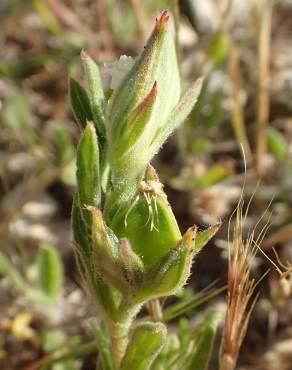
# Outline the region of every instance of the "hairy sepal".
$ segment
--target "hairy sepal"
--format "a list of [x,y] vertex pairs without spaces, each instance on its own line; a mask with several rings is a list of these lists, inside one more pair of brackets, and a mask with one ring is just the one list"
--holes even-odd
[[171,295],[176,293],[180,289],[181,289],[186,282],[189,276],[193,258],[195,253],[196,226],[188,229],[178,244],[168,252],[168,254],[163,258],[152,268],[148,270],[147,275],[139,297],[142,300]]

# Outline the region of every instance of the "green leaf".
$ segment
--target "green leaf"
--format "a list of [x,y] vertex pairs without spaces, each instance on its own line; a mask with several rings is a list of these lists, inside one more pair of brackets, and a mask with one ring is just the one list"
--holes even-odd
[[194,348],[192,356],[190,361],[190,365],[188,366],[187,370],[206,370],[209,362],[209,360],[212,350],[217,328],[221,320],[221,314],[217,312],[209,312],[205,318],[203,323],[199,327],[195,329],[193,337],[194,339]]
[[196,295],[185,301],[180,301],[163,310],[163,321],[165,322],[170,321],[188,313],[189,313],[196,308],[209,301],[216,296],[226,290],[226,286],[212,290],[208,290],[204,293],[200,292]]
[[86,52],[82,51],[81,53],[81,57],[85,71],[88,83],[89,91],[89,99],[93,116],[93,119],[95,126],[99,139],[101,146],[103,146],[105,142],[106,138],[105,113],[105,99],[99,69],[96,63],[92,59]]
[[139,325],[135,328],[127,348],[126,353],[122,361],[121,370],[146,370],[150,369],[152,363],[158,354],[161,350],[166,338],[166,327],[161,323],[152,323],[148,322]]
[[195,248],[197,254],[208,242],[217,232],[221,226],[221,223],[218,223],[201,232],[198,233],[196,237],[195,244]]
[[275,156],[277,160],[281,161],[285,161],[288,157],[288,144],[286,140],[282,134],[277,130],[273,128],[268,128],[266,132],[268,144],[269,151]]
[[69,92],[70,100],[73,112],[76,119],[81,129],[85,129],[87,122],[93,121],[93,117],[92,113],[89,99],[86,91],[77,81],[70,77],[69,84]]
[[46,245],[42,245],[40,248],[37,261],[38,275],[39,279],[38,279],[41,290],[50,298],[55,299],[60,295],[62,287],[63,281],[63,264],[60,255],[56,249],[51,246]]
[[85,205],[94,206],[98,207],[100,203],[101,193],[100,177],[99,162],[99,149],[95,129],[92,123],[89,122],[86,127],[81,138],[77,151],[77,176],[78,190],[80,205],[82,208]]
[[215,164],[208,169],[206,173],[195,179],[193,186],[196,189],[204,189],[212,185],[217,183],[221,180],[228,176],[228,169],[224,166],[220,164]]
[[35,8],[41,17],[43,22],[51,33],[56,36],[60,35],[62,32],[62,28],[57,18],[54,13],[47,4],[47,3],[41,0],[32,0],[32,2]]
[[98,349],[98,357],[99,365],[98,370],[116,370],[116,365],[115,367],[114,359],[111,346],[111,342],[105,328],[96,326],[94,331]]
[[185,120],[192,110],[197,100],[201,90],[203,82],[203,78],[198,78],[192,87],[187,91],[174,108],[169,115],[165,124],[161,130],[158,130],[156,135],[152,141],[152,148],[151,150],[154,155],[167,139],[178,126]]
[[147,272],[144,284],[141,289],[139,299],[148,299],[175,294],[185,283],[189,276],[193,257],[195,250],[195,241],[196,229],[194,226],[193,228],[189,228],[177,245],[168,252],[166,256],[159,261],[156,265]]
[[[72,226],[75,243],[74,245],[76,254],[76,259],[80,273],[84,281],[86,281],[92,296],[102,312],[107,313],[110,317],[114,318],[117,313],[117,293],[113,287],[108,285],[101,276],[94,263],[94,257],[91,236],[92,231],[91,224],[89,224],[91,217],[87,209],[82,209],[79,202],[78,195],[77,193],[74,198],[72,210]],[[89,217],[85,219],[87,213]]]

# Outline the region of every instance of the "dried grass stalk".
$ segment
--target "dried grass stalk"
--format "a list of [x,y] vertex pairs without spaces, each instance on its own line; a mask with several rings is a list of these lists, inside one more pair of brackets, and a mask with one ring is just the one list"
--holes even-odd
[[229,258],[228,277],[227,290],[228,294],[227,299],[227,309],[225,318],[224,329],[221,348],[220,363],[220,370],[231,370],[235,369],[240,349],[247,330],[248,325],[251,313],[253,309],[256,299],[252,299],[253,294],[257,283],[250,275],[250,261],[254,258],[256,250],[256,243],[253,238],[255,233],[253,231],[245,241],[242,234],[244,219],[242,212],[243,202],[241,199],[236,212],[236,221],[233,233],[233,241],[229,245]]

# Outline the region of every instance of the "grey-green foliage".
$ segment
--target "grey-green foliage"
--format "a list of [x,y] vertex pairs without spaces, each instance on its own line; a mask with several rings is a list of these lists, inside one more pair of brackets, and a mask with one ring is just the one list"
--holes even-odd
[[47,245],[41,245],[35,260],[28,268],[28,271],[32,271],[32,277],[29,279],[26,274],[19,273],[17,269],[4,254],[0,252],[0,275],[8,277],[15,291],[23,295],[29,300],[43,308],[44,312],[53,317],[58,309],[58,300],[61,294],[63,285],[63,263],[60,254],[55,247]]
[[63,264],[60,255],[56,249],[51,246],[47,245],[42,245],[39,252],[37,261],[38,279],[37,279],[41,290],[45,295],[49,297],[53,300],[57,299],[60,295],[63,284]]

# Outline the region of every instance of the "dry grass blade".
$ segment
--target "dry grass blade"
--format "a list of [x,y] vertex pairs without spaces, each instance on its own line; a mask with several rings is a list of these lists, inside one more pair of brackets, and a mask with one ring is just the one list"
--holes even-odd
[[257,171],[259,178],[264,174],[265,170],[263,161],[266,153],[267,146],[265,130],[269,119],[270,101],[269,91],[270,75],[271,32],[272,12],[272,0],[262,0],[259,3],[259,28],[258,51],[258,71],[259,75],[258,86],[258,96],[257,119],[258,123],[257,144]]
[[257,282],[251,278],[249,265],[250,260],[254,257],[256,249],[253,239],[253,232],[247,240],[243,239],[242,231],[243,225],[243,217],[242,213],[243,203],[241,199],[237,208],[236,219],[233,235],[233,240],[229,249],[229,262],[227,292],[228,290],[227,306],[222,343],[220,363],[220,370],[231,370],[235,369],[239,353],[240,348],[246,333],[250,315],[254,306],[256,299],[251,301]]

